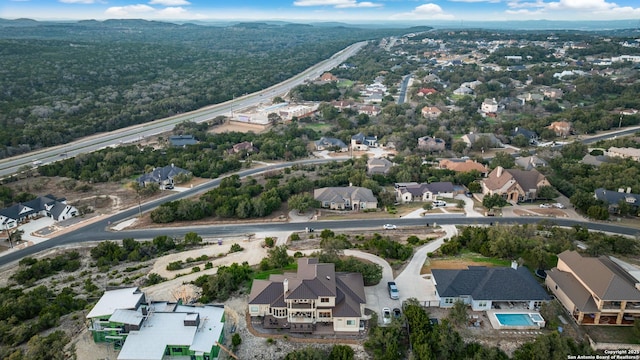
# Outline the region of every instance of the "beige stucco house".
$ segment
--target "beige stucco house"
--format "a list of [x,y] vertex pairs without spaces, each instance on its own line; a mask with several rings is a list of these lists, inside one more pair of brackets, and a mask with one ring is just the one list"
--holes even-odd
[[319,263],[317,258],[299,258],[298,263],[297,273],[274,274],[270,276],[268,280],[254,280],[249,298],[248,309],[252,318],[259,319],[265,328],[280,329],[285,329],[291,332],[304,333],[357,333],[360,329],[360,320],[364,320],[366,299],[362,274],[335,272],[334,263]]
[[545,284],[572,316],[573,320],[582,325],[622,325],[631,326],[636,321],[640,321],[640,279],[638,279],[638,270],[629,271],[627,265],[615,258],[603,256],[597,257],[584,257],[575,251],[568,250],[558,255],[558,265],[546,273]]
[[519,202],[536,199],[538,191],[542,186],[550,186],[549,182],[544,175],[534,169],[527,171],[516,169],[508,169],[498,166],[481,182],[483,193],[485,195],[501,194],[508,202]]

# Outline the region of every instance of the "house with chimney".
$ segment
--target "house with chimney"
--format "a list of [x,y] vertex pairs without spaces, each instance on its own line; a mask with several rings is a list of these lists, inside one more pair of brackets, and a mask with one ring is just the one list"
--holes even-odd
[[534,169],[528,171],[517,169],[508,169],[498,166],[489,174],[487,178],[481,180],[481,184],[484,195],[488,195],[499,194],[509,202],[515,203],[532,200],[536,200],[539,189],[543,186],[550,186],[549,182],[544,175]]
[[492,133],[470,133],[462,136],[461,140],[466,143],[468,147],[472,147],[477,141],[483,138],[487,138],[491,148],[499,148],[503,147],[502,142]]
[[489,99],[487,98],[482,102],[480,110],[482,114],[497,113],[498,109],[498,103],[495,98]]
[[534,310],[539,309],[542,304],[552,300],[544,288],[538,283],[527,268],[518,265],[514,260],[511,267],[498,267],[470,266],[466,269],[433,269],[431,278],[435,285],[437,298],[440,302],[439,306],[443,308],[451,308],[458,301],[470,306],[473,311],[485,311],[494,308],[508,309],[513,308]]
[[568,250],[559,254],[557,265],[547,272],[545,284],[565,308],[577,324],[586,325],[632,326],[635,321],[640,321],[640,270],[636,267],[611,256],[585,257],[573,250]]
[[626,189],[620,187],[617,191],[609,190],[603,188],[599,188],[594,191],[594,197],[598,200],[602,201],[607,204],[610,212],[614,213],[618,212],[618,209],[621,203],[625,203],[632,207],[635,211],[636,214],[640,208],[640,194],[631,193],[631,187],[627,187]]
[[417,95],[417,96],[422,97],[427,96],[432,94],[436,94],[438,92],[436,89],[432,88],[422,88],[418,90]]
[[255,146],[254,148],[253,142],[245,141],[233,145],[231,149],[228,149],[228,153],[231,154],[239,154],[237,153],[245,154],[257,152],[258,150]]
[[317,258],[298,258],[297,273],[271,274],[268,280],[254,280],[249,297],[248,306],[248,312],[253,320],[261,322],[264,328],[283,330],[293,333],[356,334],[360,331],[360,321],[364,320],[366,299],[362,274],[358,273],[336,272],[334,263],[320,263]]

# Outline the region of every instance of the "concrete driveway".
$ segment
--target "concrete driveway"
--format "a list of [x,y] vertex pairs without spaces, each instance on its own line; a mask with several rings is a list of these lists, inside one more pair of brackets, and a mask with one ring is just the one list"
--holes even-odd
[[389,295],[387,287],[387,283],[393,280],[393,272],[391,267],[387,261],[375,255],[357,250],[344,250],[345,255],[364,259],[377,264],[381,266],[383,270],[382,275],[382,280],[377,285],[371,286],[365,286],[366,303],[365,307],[370,309],[378,313],[378,323],[382,325],[382,308],[387,307],[391,309],[396,308],[401,308],[401,300],[392,300]]
[[446,225],[442,227],[446,235],[436,240],[426,244],[417,249],[410,261],[400,275],[395,279],[400,295],[400,301],[404,301],[410,298],[415,298],[421,303],[437,301],[440,300],[436,294],[435,285],[431,280],[420,274],[420,272],[427,259],[427,254],[436,250],[443,244],[445,240],[457,234],[457,228],[453,225]]

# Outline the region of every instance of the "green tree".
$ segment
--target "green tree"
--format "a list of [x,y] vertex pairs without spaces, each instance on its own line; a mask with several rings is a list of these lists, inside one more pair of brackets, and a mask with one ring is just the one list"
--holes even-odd
[[271,267],[277,269],[286,267],[293,261],[292,257],[288,255],[286,245],[280,245],[282,246],[277,246],[272,249],[268,250],[268,257]]
[[236,333],[233,334],[232,339],[232,344],[234,351],[235,351],[242,342],[242,340],[240,334],[236,332]]
[[489,195],[485,195],[483,199],[483,206],[489,209],[492,209],[496,207],[503,207],[507,205],[507,201],[499,194],[495,193],[497,194]]
[[499,166],[503,167],[505,169],[510,169],[514,167],[515,165],[515,159],[509,153],[501,151],[497,152],[496,152],[493,158],[490,163],[491,168],[494,169]]
[[296,194],[289,197],[288,202],[288,206],[289,210],[297,210],[299,214],[304,213],[308,210],[312,208],[316,208],[320,205],[318,201],[314,199],[312,195],[308,193],[303,193],[301,194]]
[[454,303],[452,307],[449,311],[449,313],[447,317],[450,322],[454,325],[458,327],[462,327],[466,326],[468,319],[467,305],[459,300]]
[[546,199],[548,200],[553,199],[559,196],[559,193],[551,186],[543,186],[539,188],[537,196],[541,199]]
[[328,360],[353,360],[354,358],[354,351],[350,346],[346,345],[334,345],[332,348],[331,352],[330,352]]

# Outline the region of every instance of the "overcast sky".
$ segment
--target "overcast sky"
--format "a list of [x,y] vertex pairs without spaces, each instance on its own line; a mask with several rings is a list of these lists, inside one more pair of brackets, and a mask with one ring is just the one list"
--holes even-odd
[[528,20],[599,20],[638,19],[640,25],[640,0],[430,0],[373,0],[369,1],[349,0],[145,0],[0,0],[0,17],[9,19],[24,18],[47,20],[131,18],[172,20],[280,20],[301,22],[306,21],[333,21],[350,22],[441,20],[466,21]]

